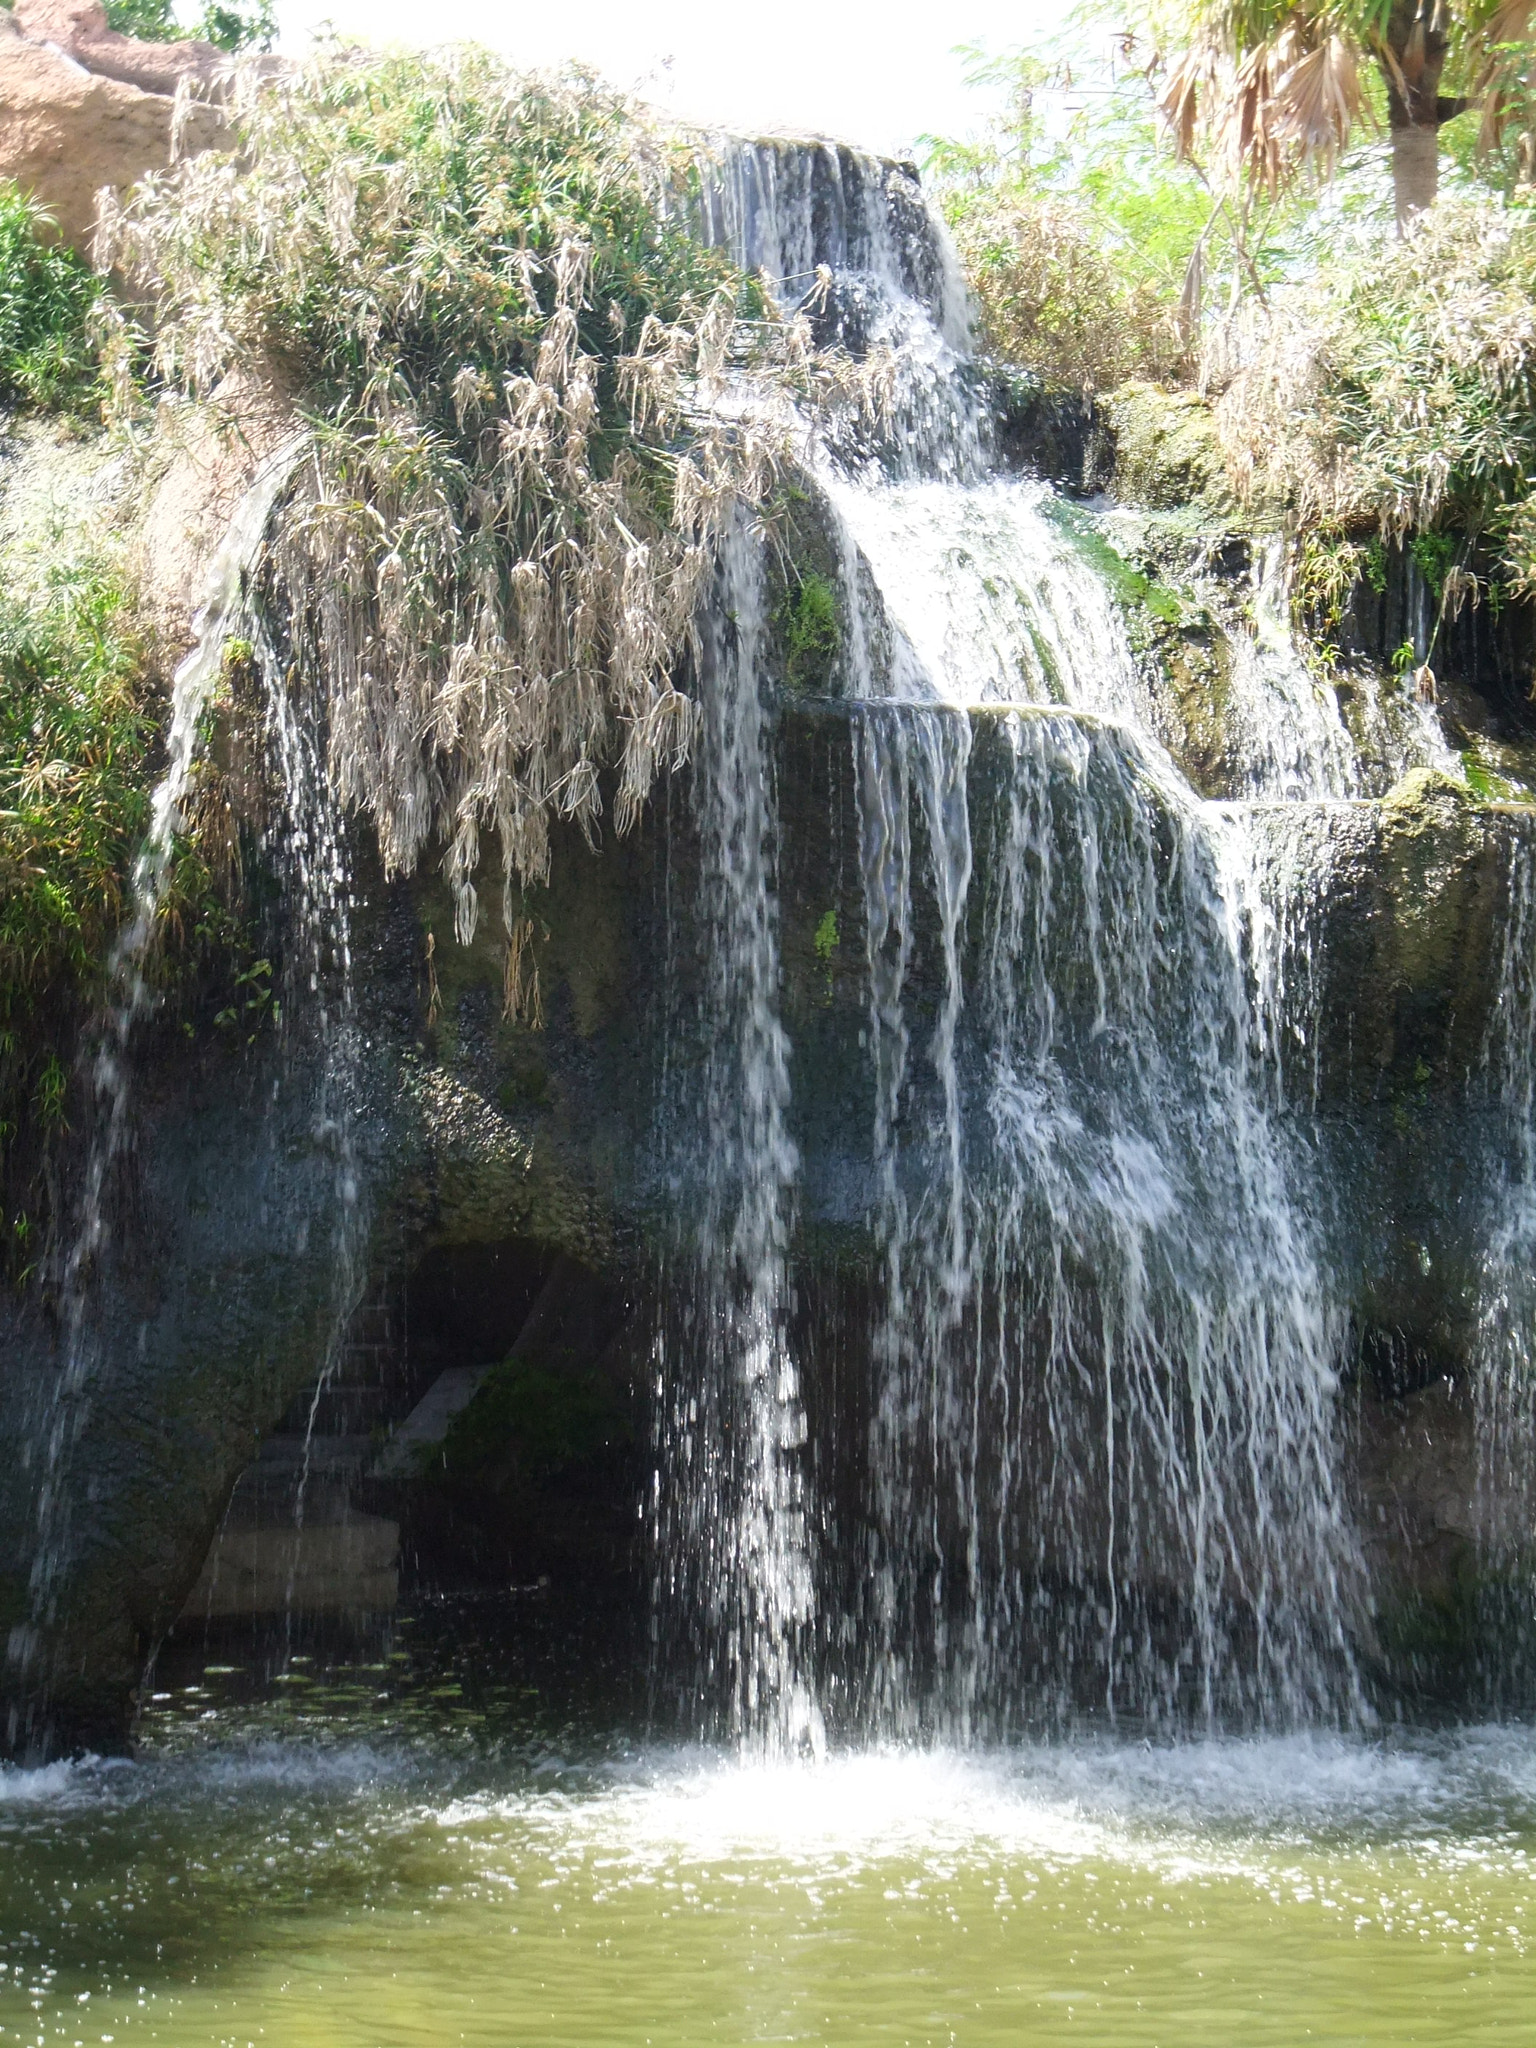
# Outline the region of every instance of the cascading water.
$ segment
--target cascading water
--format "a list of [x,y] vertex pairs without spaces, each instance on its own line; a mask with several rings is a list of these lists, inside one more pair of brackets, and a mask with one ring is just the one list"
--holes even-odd
[[289,929],[284,961],[284,1022],[291,1035],[307,1029],[319,1052],[310,1118],[313,1140],[332,1163],[334,1198],[329,1266],[330,1294],[324,1349],[309,1405],[294,1510],[293,1546],[286,1605],[291,1620],[317,1416],[340,1363],[348,1324],[361,1298],[369,1217],[357,1144],[363,1042],[356,1010],[352,929],[353,892],[343,810],[328,754],[329,723],[319,679],[325,671],[305,633],[312,625],[291,593],[302,581],[285,572],[286,550],[280,541],[269,554],[269,584],[251,613],[251,661],[259,692],[259,728],[265,747],[267,780],[277,795],[265,837],[266,851],[282,884]]
[[[875,235],[832,231],[816,178],[791,191],[767,145],[729,159],[711,218],[738,257],[798,286],[821,264],[852,268],[822,298],[857,313],[856,335],[895,346],[900,449],[832,447],[816,467],[841,565],[843,688],[853,698],[864,872],[879,1280],[872,1338],[876,1387],[869,1458],[870,1624],[858,1683],[874,1726],[970,1731],[1007,1724],[1030,1685],[1152,1715],[1356,1715],[1361,1705],[1349,1644],[1360,1619],[1361,1571],[1336,1469],[1334,1405],[1348,1325],[1308,1216],[1304,1162],[1279,1124],[1282,1009],[1272,954],[1289,912],[1242,806],[1200,804],[1173,763],[1157,672],[1131,645],[1118,595],[1096,565],[1091,513],[1069,510],[1046,485],[987,474],[974,375],[953,345],[963,328]],[[1338,799],[1362,785],[1354,745],[1339,712],[1262,608],[1229,680],[1246,749],[1243,796]],[[984,721],[986,761],[973,756],[972,717],[979,706],[1061,707]],[[867,220],[876,180],[861,169],[856,186]],[[848,168],[820,182],[847,198]]]
[[128,1141],[132,1095],[131,1045],[155,1001],[144,970],[171,879],[173,856],[204,738],[203,723],[223,669],[226,645],[250,630],[252,574],[278,500],[303,455],[303,437],[282,444],[259,465],[208,571],[205,596],[194,622],[194,643],[173,677],[166,767],[151,797],[149,828],[131,879],[132,916],[115,942],[109,965],[112,1000],[90,1063],[97,1110],[82,1181],[77,1222],[60,1277],[65,1319],[64,1359],[56,1382],[46,1390],[47,1416],[33,1434],[44,1461],[37,1487],[37,1539],[31,1576],[32,1624],[12,1630],[8,1661],[24,1670],[34,1651],[38,1628],[51,1621],[57,1591],[71,1561],[70,1458],[88,1414],[92,1381],[100,1363],[91,1311],[96,1268],[110,1237],[108,1185],[114,1164]]
[[1481,1562],[1493,1589],[1514,1595],[1523,1613],[1502,1618],[1530,1629],[1530,1532],[1536,1524],[1536,858],[1523,840],[1514,847],[1506,874],[1507,899],[1497,989],[1483,1056],[1484,1081],[1496,1126],[1486,1192],[1473,1379],[1479,1457],[1477,1515]]
[[[899,1726],[930,1703],[967,1735],[1017,1711],[1021,1678],[1050,1693],[1076,1663],[1112,1708],[1213,1717],[1225,1709],[1289,1718],[1353,1706],[1349,1643],[1358,1569],[1334,1465],[1333,1405],[1344,1318],[1330,1302],[1256,1073],[1242,946],[1198,812],[1171,808],[1112,728],[1016,711],[984,725],[977,760],[986,808],[968,815],[964,714],[871,704],[858,718],[862,806],[886,1290],[877,1349],[883,1375],[872,1465],[886,1635],[872,1674],[883,1721]],[[902,988],[927,894],[939,995],[927,1043],[915,1046]],[[972,834],[988,890],[962,958]],[[927,1670],[917,1685],[904,1660],[916,1650]]]
[[683,1675],[705,1706],[724,1689],[734,1734],[778,1754],[820,1748],[823,1738],[809,1678],[814,1611],[809,1529],[801,1465],[805,1428],[789,1334],[788,1251],[797,1156],[788,1128],[788,1046],[778,1013],[779,960],[772,866],[775,824],[766,745],[763,572],[759,550],[739,526],[725,539],[701,649],[703,727],[696,770],[701,850],[698,931],[704,950],[702,1129],[683,1111],[687,1143],[703,1150],[707,1196],[698,1242],[683,1250],[668,1290],[681,1305],[658,1344],[657,1594],[659,1615],[679,1618],[693,1667]]
[[[362,1278],[360,1253],[367,1226],[354,1136],[360,1042],[354,1009],[350,884],[341,813],[324,754],[324,713],[314,700],[295,701],[305,669],[285,662],[272,622],[287,612],[268,584],[280,575],[281,545],[273,539],[274,515],[309,450],[308,435],[298,435],[260,462],[212,564],[192,648],[173,678],[167,766],[152,796],[150,828],[133,874],[133,914],[113,949],[111,972],[115,998],[91,1064],[98,1110],[85,1167],[77,1230],[65,1262],[66,1348],[44,1425],[35,1432],[46,1466],[38,1484],[31,1623],[10,1633],[9,1663],[24,1676],[39,1654],[73,1561],[72,1454],[88,1419],[101,1359],[97,1294],[102,1269],[113,1249],[108,1194],[114,1163],[130,1142],[134,1041],[155,1004],[146,969],[207,736],[205,727],[217,693],[232,678],[231,653],[246,660],[259,697],[255,715],[271,797],[263,846],[280,886],[286,921],[282,999],[274,1008],[293,1056],[309,1040],[318,1051],[308,1105],[314,1142],[334,1163],[329,1336],[315,1402],[334,1368]],[[307,1478],[307,1452],[297,1496],[295,1555]]]

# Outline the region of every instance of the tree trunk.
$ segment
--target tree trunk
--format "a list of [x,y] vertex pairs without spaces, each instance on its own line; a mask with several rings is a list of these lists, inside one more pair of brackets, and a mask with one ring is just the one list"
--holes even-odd
[[1439,162],[1439,136],[1437,123],[1395,126],[1391,127],[1392,165],[1397,226],[1400,234],[1414,215],[1432,206],[1437,195]]
[[1443,10],[1436,0],[1392,0],[1384,34],[1376,52],[1387,92],[1397,226],[1400,235],[1415,214],[1434,204],[1438,186],[1438,131],[1443,116],[1439,88],[1449,48]]

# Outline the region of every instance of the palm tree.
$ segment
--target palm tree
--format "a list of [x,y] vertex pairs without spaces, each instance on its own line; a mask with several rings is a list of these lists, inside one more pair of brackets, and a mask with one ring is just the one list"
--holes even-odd
[[[1497,139],[1516,99],[1523,99],[1536,0],[1185,0],[1162,104],[1185,154],[1203,131],[1230,166],[1273,192],[1305,161],[1333,162],[1367,109],[1363,67],[1375,64],[1385,87],[1398,224],[1434,203],[1438,185],[1440,127],[1472,104],[1483,107],[1485,142]],[[1446,83],[1462,85],[1465,96],[1447,95]]]

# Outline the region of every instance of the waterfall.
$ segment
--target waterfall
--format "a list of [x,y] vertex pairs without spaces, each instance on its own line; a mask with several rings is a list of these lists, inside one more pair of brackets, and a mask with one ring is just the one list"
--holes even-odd
[[862,304],[886,322],[914,308],[951,350],[964,351],[971,330],[965,288],[952,246],[933,212],[927,207],[911,166],[880,159],[831,142],[705,137],[700,154],[700,230],[706,244],[725,248],[740,269],[761,273],[780,302],[793,305],[811,298],[820,270],[831,272],[845,294],[845,305]]
[[[102,1343],[101,1289],[114,1285],[113,1165],[131,1142],[135,1040],[156,1001],[145,972],[217,691],[241,692],[245,666],[257,700],[250,707],[271,794],[263,842],[280,890],[285,919],[280,1021],[291,1073],[307,1091],[313,1141],[332,1164],[334,1196],[324,1383],[339,1357],[341,1338],[360,1290],[367,1223],[355,1137],[362,1046],[355,1013],[351,928],[352,893],[340,807],[326,760],[326,723],[312,664],[292,659],[303,624],[290,617],[281,565],[284,549],[278,509],[310,446],[307,434],[291,439],[259,465],[211,565],[190,651],[174,674],[165,770],[153,793],[149,828],[132,877],[132,915],[113,948],[110,965],[113,1000],[92,1058],[97,1110],[86,1157],[76,1230],[64,1263],[65,1342],[63,1363],[34,1439],[41,1447],[29,1625],[11,1631],[11,1667],[48,1685],[40,1659],[74,1560],[72,1455],[90,1418],[93,1393],[110,1363]],[[308,1452],[297,1499],[302,1520]]]
[[773,872],[775,821],[767,752],[763,564],[753,538],[738,525],[724,543],[701,649],[703,727],[696,764],[700,861],[696,914],[703,986],[697,1030],[703,1073],[686,1072],[681,1085],[697,1092],[702,1119],[680,1108],[686,1143],[702,1153],[707,1198],[698,1237],[663,1286],[675,1305],[658,1345],[657,1557],[659,1611],[692,1626],[695,1694],[705,1700],[723,1685],[734,1736],[776,1754],[819,1749],[824,1742],[810,1674],[815,1615],[810,1530],[801,1459],[806,1432],[791,1344],[788,1253],[798,1156],[788,1128],[790,1052],[777,1007],[780,972]]
[[[902,270],[873,245],[835,298],[903,357],[896,386],[923,430],[825,450],[815,467],[841,568],[843,692],[851,698],[862,851],[875,1180],[866,1634],[860,1678],[869,1726],[998,1733],[1036,1696],[1159,1719],[1355,1717],[1365,1711],[1351,1647],[1363,1620],[1363,1571],[1337,1465],[1337,1393],[1350,1322],[1309,1213],[1308,1165],[1285,1125],[1286,970],[1304,922],[1244,805],[1201,803],[1176,765],[1164,682],[1126,623],[1146,579],[1114,578],[1113,526],[1038,482],[988,473],[970,369]],[[1335,701],[1278,629],[1272,563],[1256,585],[1256,631],[1239,645],[1229,682],[1248,798],[1338,800],[1361,787],[1355,745]],[[793,221],[779,158],[740,156],[725,179],[721,239],[784,276],[839,258],[810,200]]]
[[1531,1633],[1531,1532],[1536,1523],[1536,855],[1523,837],[1514,844],[1508,863],[1498,981],[1483,1053],[1483,1078],[1494,1123],[1482,1222],[1473,1387],[1478,1457],[1476,1505],[1481,1569],[1495,1602],[1514,1595],[1521,1635]]
[[[1109,1707],[1165,1716],[1244,1710],[1291,1718],[1358,1706],[1347,1638],[1359,1572],[1334,1463],[1333,1406],[1345,1318],[1330,1302],[1253,1062],[1253,1025],[1241,938],[1196,810],[1171,811],[1114,731],[1075,719],[1009,713],[983,727],[971,779],[991,791],[983,815],[967,815],[967,719],[952,710],[869,705],[857,724],[884,1276],[876,1352],[881,1378],[872,1452],[882,1631],[872,1679],[883,1719],[901,1727],[927,1702],[967,1735],[1015,1709],[1023,1676],[1061,1697],[1068,1668],[1085,1665]],[[927,897],[939,997],[923,1044],[902,998]],[[962,959],[972,832],[989,888]]]
[[287,920],[282,1017],[291,1060],[300,1053],[306,1032],[318,1052],[310,1109],[311,1141],[330,1162],[334,1192],[324,1346],[309,1405],[295,1504],[294,1542],[286,1603],[290,1624],[317,1416],[342,1358],[347,1328],[365,1287],[364,1253],[371,1224],[357,1138],[362,1103],[364,1040],[356,1009],[352,916],[354,900],[344,813],[329,749],[330,726],[315,622],[295,593],[311,588],[306,572],[290,570],[286,531],[268,553],[266,582],[251,613],[250,630],[257,730],[264,745],[266,780],[276,795],[263,844],[281,885]]
[[57,1591],[71,1563],[70,1458],[89,1415],[91,1386],[102,1362],[91,1312],[100,1265],[110,1246],[109,1178],[129,1136],[132,1104],[132,1044],[154,1003],[144,970],[171,879],[174,850],[204,739],[204,720],[223,669],[226,645],[251,629],[251,578],[279,498],[302,457],[307,436],[284,443],[260,464],[207,571],[204,596],[193,623],[193,645],[173,675],[166,766],[151,796],[149,828],[130,880],[131,915],[114,944],[109,963],[110,1000],[89,1062],[97,1111],[85,1160],[75,1226],[63,1264],[64,1358],[57,1380],[45,1393],[47,1411],[32,1439],[41,1446],[42,1468],[37,1480],[37,1535],[31,1575],[32,1622],[12,1632],[8,1656],[13,1666],[26,1667],[37,1650],[38,1631],[55,1620]]

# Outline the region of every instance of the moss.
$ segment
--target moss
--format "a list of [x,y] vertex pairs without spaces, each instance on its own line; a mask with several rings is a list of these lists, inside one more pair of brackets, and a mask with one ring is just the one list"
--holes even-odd
[[1382,800],[1383,819],[1393,830],[1417,839],[1438,834],[1459,823],[1467,807],[1470,793],[1466,784],[1431,766],[1418,766],[1407,772]]
[[1461,753],[1461,764],[1470,790],[1481,802],[1514,802],[1529,801],[1528,793],[1483,765],[1474,749],[1469,747]]
[[1219,519],[1230,522],[1238,513],[1209,402],[1192,392],[1171,392],[1157,385],[1141,381],[1124,384],[1105,401],[1105,409],[1116,438],[1115,491],[1122,498],[1164,512],[1192,505]]
[[502,1108],[512,1117],[528,1109],[541,1109],[550,1106],[552,1099],[549,1073],[546,1065],[537,1053],[521,1046],[508,1061],[509,1071],[497,1091],[497,1098]]
[[499,1489],[512,1482],[532,1489],[564,1477],[626,1446],[632,1432],[630,1417],[610,1382],[599,1373],[579,1365],[573,1353],[562,1359],[532,1362],[512,1356],[493,1368],[451,1426],[444,1444],[443,1469],[450,1482]]
[[1406,1080],[1410,1061],[1422,1056],[1437,1064],[1452,1014],[1478,1015],[1492,996],[1486,979],[1498,950],[1492,925],[1500,893],[1488,875],[1489,823],[1472,790],[1461,780],[1428,766],[1413,769],[1381,800],[1379,886],[1388,914],[1386,932],[1392,981],[1396,989],[1393,1062]]
[[802,574],[786,592],[780,606],[779,624],[783,642],[785,679],[789,687],[798,692],[820,695],[828,693],[841,642],[840,605],[836,589],[827,577],[813,571]]
[[1133,624],[1139,615],[1164,626],[1183,626],[1197,608],[1190,606],[1173,587],[1135,566],[1113,546],[1090,514],[1062,499],[1049,508],[1096,573],[1106,582]]

